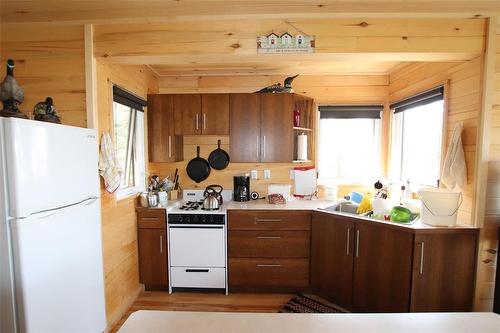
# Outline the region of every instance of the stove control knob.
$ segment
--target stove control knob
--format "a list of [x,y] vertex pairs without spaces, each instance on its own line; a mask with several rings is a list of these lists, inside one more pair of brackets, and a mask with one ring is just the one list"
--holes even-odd
[[187,216],[186,215],[185,220],[188,224],[190,222],[190,218],[191,217]]
[[213,217],[214,216],[210,216],[209,218],[209,222],[212,223],[214,222]]
[[198,222],[198,217],[196,214],[193,218],[193,222],[195,223]]
[[206,221],[206,216],[203,215],[201,218],[201,222],[205,223]]

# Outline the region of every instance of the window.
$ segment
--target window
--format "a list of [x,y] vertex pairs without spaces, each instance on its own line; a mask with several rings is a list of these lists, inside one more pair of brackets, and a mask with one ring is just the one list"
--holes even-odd
[[444,107],[443,96],[443,86],[391,105],[394,110],[392,132],[391,179],[404,182],[409,181],[417,186],[432,186],[437,187],[440,174],[442,144]]
[[147,104],[143,100],[115,86],[113,88],[113,112],[114,134],[114,140],[117,159],[122,170],[122,179],[120,188],[117,192],[117,198],[120,199],[132,195],[145,189],[145,171],[144,116],[143,107]]
[[381,112],[383,108],[380,104],[373,106],[320,106],[319,143],[318,155],[319,183],[323,184],[346,183],[363,183],[367,181],[371,182],[379,177],[381,168],[380,157],[380,140]]

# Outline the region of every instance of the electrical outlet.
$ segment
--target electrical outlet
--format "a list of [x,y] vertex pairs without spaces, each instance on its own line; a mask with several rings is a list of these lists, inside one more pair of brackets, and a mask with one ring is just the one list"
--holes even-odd
[[264,179],[270,179],[271,177],[271,171],[267,169],[265,170],[264,171]]
[[258,171],[256,170],[251,170],[251,179],[256,180],[258,179]]

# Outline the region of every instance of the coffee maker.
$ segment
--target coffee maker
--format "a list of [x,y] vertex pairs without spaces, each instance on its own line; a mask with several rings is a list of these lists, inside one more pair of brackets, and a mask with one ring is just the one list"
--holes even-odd
[[250,199],[250,176],[234,176],[233,183],[233,200],[236,201],[242,202],[243,201],[249,201]]

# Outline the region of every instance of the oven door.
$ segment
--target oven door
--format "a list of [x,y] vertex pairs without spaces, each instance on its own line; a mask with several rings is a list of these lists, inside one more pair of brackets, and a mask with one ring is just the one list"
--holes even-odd
[[170,266],[175,267],[225,267],[226,248],[225,245],[225,234],[223,226],[197,226],[175,225],[169,225]]

